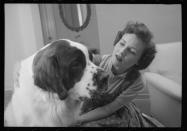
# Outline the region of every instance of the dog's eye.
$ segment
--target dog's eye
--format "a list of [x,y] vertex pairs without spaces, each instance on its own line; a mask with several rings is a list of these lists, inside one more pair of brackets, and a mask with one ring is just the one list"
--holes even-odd
[[70,68],[69,72],[70,70],[69,74],[70,72],[70,78],[72,78],[72,80],[77,81],[79,81],[82,75],[83,71],[83,67],[81,63],[82,62],[73,62],[70,67]]
[[71,69],[71,70],[75,71],[81,69],[82,68],[82,64],[80,62],[76,61],[77,62],[73,62],[70,67]]
[[79,67],[81,65],[80,62],[76,61],[72,63],[71,66],[74,67]]

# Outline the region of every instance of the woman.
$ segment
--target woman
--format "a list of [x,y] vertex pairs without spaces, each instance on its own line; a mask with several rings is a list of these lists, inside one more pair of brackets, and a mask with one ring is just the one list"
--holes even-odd
[[110,74],[108,81],[108,87],[100,93],[100,97],[94,99],[90,101],[85,101],[85,106],[83,105],[85,112],[77,118],[77,123],[82,123],[81,127],[82,126],[107,127],[105,126],[112,127],[110,126],[121,127],[146,127],[163,126],[157,120],[141,113],[132,102],[132,101],[143,88],[143,82],[139,70],[145,69],[151,62],[155,56],[156,51],[155,49],[155,45],[152,41],[152,34],[149,30],[145,24],[136,22],[128,22],[124,30],[118,32],[118,34],[114,42],[114,47],[112,55],[105,55],[102,57],[97,56],[93,56],[93,62],[98,65]]

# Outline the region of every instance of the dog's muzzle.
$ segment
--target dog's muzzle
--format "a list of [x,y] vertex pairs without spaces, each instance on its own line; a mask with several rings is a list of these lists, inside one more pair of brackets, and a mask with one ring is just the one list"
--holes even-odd
[[99,69],[98,67],[97,72],[98,73],[94,74],[93,79],[94,83],[98,88],[99,91],[103,91],[107,89],[108,83],[109,74],[100,68]]

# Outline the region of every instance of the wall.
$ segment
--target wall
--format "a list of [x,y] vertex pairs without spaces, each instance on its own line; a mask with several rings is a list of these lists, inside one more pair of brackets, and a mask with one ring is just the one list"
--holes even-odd
[[170,5],[154,4],[96,4],[96,11],[98,23],[99,36],[101,51],[102,54],[109,53],[112,51],[113,47],[113,42],[117,33],[117,31],[121,30],[125,25],[127,21],[131,20],[144,22],[150,29],[153,32],[154,36],[154,41],[157,43],[164,43],[169,42],[180,41],[182,40],[181,15],[181,5],[177,4]]
[[72,31],[70,30],[63,24],[59,14],[58,6],[57,4],[53,4],[53,12],[55,20],[55,24],[56,28],[57,39],[67,38],[72,40],[80,42],[84,42],[85,45],[89,48],[94,48],[98,49],[100,48],[99,43],[98,27],[97,22],[97,18],[96,14],[95,7],[94,5],[91,5],[91,14],[90,21],[87,27],[83,30],[79,32]]
[[5,90],[13,89],[13,68],[16,62],[17,62],[27,57],[43,46],[43,39],[41,29],[40,19],[38,5],[36,4],[5,4]]

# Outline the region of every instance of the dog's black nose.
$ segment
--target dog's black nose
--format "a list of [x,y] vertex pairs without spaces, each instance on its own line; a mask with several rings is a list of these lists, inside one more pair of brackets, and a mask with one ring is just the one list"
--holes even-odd
[[96,80],[97,86],[98,84],[98,89],[103,89],[107,88],[107,86],[109,75],[107,72],[102,69],[98,68],[100,69],[97,69]]
[[99,68],[98,70],[97,68],[97,77],[98,81],[104,81],[108,80],[108,78],[109,74],[105,71],[104,70]]

